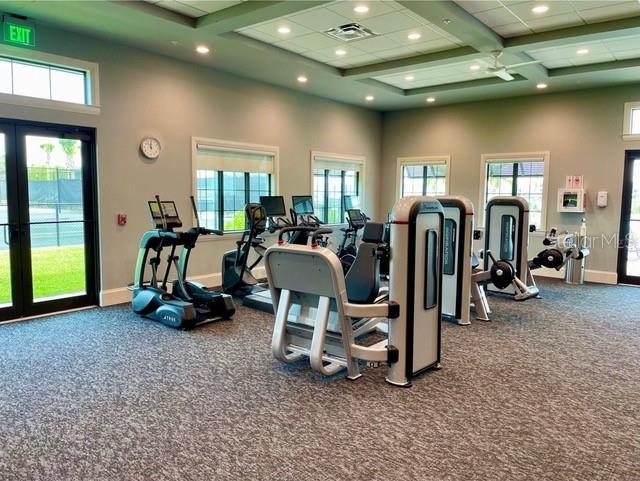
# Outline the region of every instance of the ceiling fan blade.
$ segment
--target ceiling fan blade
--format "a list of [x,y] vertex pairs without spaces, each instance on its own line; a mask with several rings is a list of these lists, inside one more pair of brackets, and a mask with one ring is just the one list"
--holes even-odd
[[521,67],[529,65],[539,64],[543,62],[540,60],[536,60],[534,61],[524,62],[505,66],[505,68],[510,69]]
[[506,81],[510,81],[515,79],[514,78],[513,76],[507,72],[505,68],[502,68],[498,69],[490,69],[489,72],[498,77]]

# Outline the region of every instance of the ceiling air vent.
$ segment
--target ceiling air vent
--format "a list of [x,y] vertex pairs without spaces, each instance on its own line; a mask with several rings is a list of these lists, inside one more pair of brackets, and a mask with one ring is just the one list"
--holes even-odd
[[350,23],[326,31],[325,34],[337,39],[347,42],[371,37],[376,35],[372,31],[357,23]]

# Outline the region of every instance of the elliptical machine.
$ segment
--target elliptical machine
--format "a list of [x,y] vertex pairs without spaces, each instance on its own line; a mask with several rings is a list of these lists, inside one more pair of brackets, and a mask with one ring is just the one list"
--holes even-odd
[[369,219],[360,209],[355,208],[353,209],[348,209],[346,213],[346,219],[349,227],[339,229],[343,232],[343,237],[336,253],[342,265],[345,274],[348,272],[356,257],[358,249],[356,245],[358,231],[364,228]]
[[[267,228],[267,215],[264,207],[258,203],[248,203],[245,207],[245,214],[249,228],[243,232],[241,239],[236,242],[236,249],[226,252],[222,259],[222,286],[225,293],[238,297],[245,297],[253,293],[266,290],[266,288],[260,286],[252,271],[262,259],[266,250],[263,244],[264,240],[261,236]],[[253,250],[257,256],[255,262],[249,263],[249,257]]]
[[[190,197],[198,226],[187,231],[175,232],[182,225],[174,201],[162,201],[156,194],[156,200],[147,202],[155,228],[144,233],[140,242],[136,268],[136,276],[133,286],[132,308],[136,313],[163,323],[171,327],[188,329],[201,324],[223,319],[230,319],[235,312],[235,307],[230,296],[218,292],[206,290],[202,285],[186,280],[190,254],[200,235],[222,235],[222,232],[200,227],[194,199]],[[158,268],[161,262],[161,254],[164,247],[171,247],[162,281],[158,284]],[[170,271],[174,265],[178,277],[172,284],[172,294],[167,292]],[[151,267],[151,281],[145,282],[144,278],[147,261],[151,252],[156,253],[148,262]],[[176,255],[177,247],[182,247],[180,255]]]

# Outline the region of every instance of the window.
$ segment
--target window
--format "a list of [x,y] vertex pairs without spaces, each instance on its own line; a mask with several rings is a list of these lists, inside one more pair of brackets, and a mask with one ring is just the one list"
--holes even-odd
[[79,111],[85,113],[98,113],[98,101],[97,80],[98,68],[97,64],[53,55],[31,50],[25,53],[25,50],[0,44],[0,97],[3,102],[31,106],[55,108],[61,110]]
[[446,195],[448,191],[448,172],[449,156],[445,157],[430,157],[398,158],[398,174],[399,184],[397,197],[416,196],[428,195],[432,196],[441,195]]
[[209,228],[231,231],[240,231],[246,228],[244,206],[250,202],[259,202],[259,197],[275,193],[274,178],[278,151],[277,147],[260,146],[207,139],[197,139],[193,138],[194,161],[194,188],[201,224]]
[[312,153],[313,171],[313,198],[315,215],[323,222],[329,224],[339,224],[345,222],[345,215],[344,196],[355,196],[360,200],[363,165],[364,158],[332,154]]
[[546,210],[546,186],[548,162],[548,153],[540,153],[539,155],[517,154],[510,154],[504,155],[500,154],[483,156],[484,173],[483,184],[483,205],[493,197],[502,196],[517,196],[525,198],[529,205],[529,224],[535,225],[537,229],[543,229]]
[[632,140],[630,141],[640,140],[640,102],[626,102],[624,110],[623,135],[623,140]]

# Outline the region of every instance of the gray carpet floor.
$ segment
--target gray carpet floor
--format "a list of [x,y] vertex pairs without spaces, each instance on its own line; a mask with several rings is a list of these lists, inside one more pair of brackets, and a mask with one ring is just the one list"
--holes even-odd
[[443,369],[421,376],[410,389],[394,388],[384,383],[384,369],[365,369],[363,378],[353,383],[340,377],[329,380],[318,377],[305,365],[283,366],[270,356],[271,316],[240,307],[235,319],[184,333],[134,316],[127,307],[107,308],[0,326],[0,480],[421,480],[533,480],[623,481],[640,479],[640,288],[588,285],[578,288],[547,280],[540,286],[545,299],[520,303],[491,296],[494,321],[463,327],[445,323],[443,331]]

